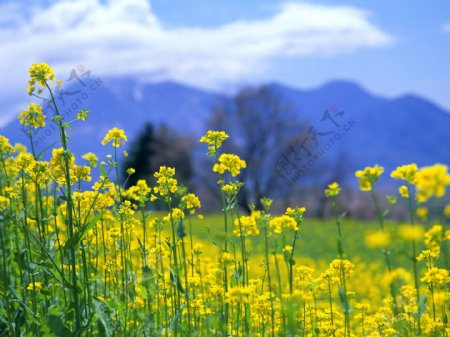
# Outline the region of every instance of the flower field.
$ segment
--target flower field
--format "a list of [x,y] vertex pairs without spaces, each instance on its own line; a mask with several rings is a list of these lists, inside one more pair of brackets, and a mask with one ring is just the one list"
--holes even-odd
[[[40,104],[34,102],[18,116],[30,138],[30,149],[0,137],[0,336],[181,336],[434,336],[449,336],[450,204],[442,203],[450,180],[447,166],[441,164],[425,167],[409,164],[390,172],[377,165],[355,172],[361,192],[371,195],[376,218],[366,223],[348,219],[340,199],[341,187],[332,181],[324,192],[333,207],[335,219],[323,221],[308,218],[308,209],[294,205],[282,214],[271,214],[272,199],[261,199],[262,208],[245,215],[237,205],[237,197],[242,186],[239,176],[247,163],[234,154],[221,152],[221,147],[228,137],[224,131],[208,131],[200,140],[210,158],[211,174],[217,176],[217,193],[221,195],[222,207],[213,215],[200,216],[201,200],[177,182],[175,168],[162,166],[154,175],[155,184],[140,179],[135,186],[124,188],[127,178],[120,175],[119,152],[127,140],[124,130],[113,128],[106,134],[102,143],[111,148],[111,155],[100,159],[88,149],[82,158],[76,158],[70,150],[71,123],[88,123],[89,111],[80,109],[76,121],[63,120],[54,97],[56,82],[52,67],[42,63],[31,65],[28,94],[53,105],[54,115],[46,117]],[[381,195],[376,191],[379,176],[386,174],[399,183],[398,197],[386,197],[390,208],[403,204],[410,210],[407,223],[389,222]],[[45,162],[33,147],[33,130],[54,122],[59,131],[60,143],[51,150],[51,159]],[[165,204],[166,211],[150,211],[153,202]],[[83,190],[84,182],[91,182],[92,188]],[[134,173],[134,168],[128,168],[128,177]]]

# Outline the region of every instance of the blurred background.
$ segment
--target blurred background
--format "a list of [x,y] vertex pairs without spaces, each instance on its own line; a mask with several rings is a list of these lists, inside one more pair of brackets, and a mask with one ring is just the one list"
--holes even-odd
[[[111,127],[123,128],[128,136],[127,150],[130,156],[121,158],[123,173],[128,166],[137,169],[127,184],[143,178],[151,180],[153,172],[161,165],[175,166],[180,181],[201,196],[205,210],[217,208],[220,200],[206,147],[197,141],[208,129],[225,130],[231,137],[223,149],[238,154],[247,161],[247,168],[240,178],[246,183],[240,201],[243,208],[265,196],[277,198],[276,209],[298,204],[307,206],[311,215],[325,217],[330,209],[322,192],[331,181],[338,181],[344,188],[342,201],[353,217],[372,217],[372,209],[358,191],[354,171],[368,165],[380,164],[387,169],[377,188],[397,195],[397,185],[387,177],[396,166],[414,162],[421,166],[437,163],[450,164],[450,2],[442,0],[428,4],[420,0],[378,1],[301,1],[135,0],[9,1],[1,0],[0,5],[0,132],[15,142],[29,143],[16,117],[34,97],[27,97],[27,71],[31,63],[46,62],[55,68],[56,77],[65,83],[56,90],[58,104],[66,120],[75,119],[78,109],[90,109],[88,121],[74,124],[70,144],[80,163],[82,154],[94,151],[102,161],[112,148],[101,146],[101,140]],[[56,130],[49,121],[46,127],[37,131],[33,137],[36,149],[48,158],[52,147],[58,146]],[[407,212],[400,207],[393,216],[401,218]]]

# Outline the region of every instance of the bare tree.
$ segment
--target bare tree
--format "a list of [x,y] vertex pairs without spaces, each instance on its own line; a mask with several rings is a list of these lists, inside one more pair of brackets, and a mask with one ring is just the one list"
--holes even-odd
[[282,182],[275,169],[276,161],[286,150],[290,142],[301,133],[304,128],[298,121],[298,117],[294,116],[291,106],[288,102],[283,101],[272,86],[261,86],[257,87],[245,87],[229,100],[224,100],[221,105],[216,106],[209,124],[211,128],[225,130],[230,136],[230,140],[225,143],[223,151],[235,153],[247,162],[247,167],[241,174],[240,178],[244,181],[244,185],[239,203],[242,207],[247,209],[250,202],[259,205],[261,197],[267,196],[274,197],[281,197],[292,192],[287,184]]

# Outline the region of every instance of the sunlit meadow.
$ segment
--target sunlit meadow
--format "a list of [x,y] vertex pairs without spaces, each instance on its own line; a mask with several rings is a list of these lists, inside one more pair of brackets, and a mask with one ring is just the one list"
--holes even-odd
[[[247,163],[234,154],[224,153],[220,149],[229,136],[223,131],[208,131],[199,141],[205,145],[205,156],[210,156],[211,174],[217,178],[217,191],[221,194],[222,206],[215,215],[201,215],[201,200],[177,182],[174,168],[164,166],[154,173],[155,185],[140,179],[135,186],[125,189],[126,176],[121,176],[118,161],[127,138],[124,130],[113,128],[104,136],[103,145],[109,147],[111,155],[103,161],[87,149],[83,158],[74,158],[68,140],[72,123],[89,123],[89,111],[80,109],[76,120],[63,120],[54,97],[55,87],[63,84],[56,80],[52,68],[44,63],[31,65],[28,93],[37,100],[18,116],[30,137],[29,150],[22,144],[11,145],[8,139],[0,135],[0,336],[334,336],[449,336],[448,316],[450,311],[449,288],[450,206],[442,203],[450,177],[447,166],[441,164],[425,167],[409,164],[388,173],[380,166],[367,167],[355,173],[361,192],[370,194],[377,217],[366,223],[349,219],[341,202],[339,182],[332,182],[323,193],[330,199],[335,215],[334,220],[320,222],[308,217],[308,209],[294,204],[282,214],[271,214],[271,199],[261,199],[262,209],[254,209],[247,215],[237,205],[237,197],[242,186],[239,176]],[[399,182],[398,196],[388,196],[389,208],[405,203],[410,211],[407,224],[385,220],[389,209],[384,209],[380,194],[376,192],[377,182],[382,173]],[[59,131],[60,144],[51,150],[51,159],[45,162],[33,147],[33,130],[53,122]],[[44,116],[42,103],[52,104],[55,115]],[[153,202],[164,203],[166,212],[150,211]],[[134,173],[134,168],[128,168],[128,177]],[[84,182],[90,182],[92,187],[86,190]],[[431,204],[436,212],[427,212]]]

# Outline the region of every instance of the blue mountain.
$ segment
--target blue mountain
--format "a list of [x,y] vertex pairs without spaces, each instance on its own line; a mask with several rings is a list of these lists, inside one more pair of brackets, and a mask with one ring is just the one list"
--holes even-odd
[[[439,162],[450,165],[450,113],[432,102],[415,95],[407,95],[393,99],[377,96],[350,81],[334,81],[312,90],[303,90],[276,83],[266,85],[289,105],[294,117],[315,135],[315,152],[320,151],[324,157],[337,158],[346,161],[349,171],[378,163],[390,170],[397,165],[415,162],[422,166]],[[85,108],[91,111],[87,122],[74,121],[70,141],[73,152],[78,156],[91,151],[102,157],[111,152],[111,148],[102,146],[101,141],[108,130],[113,127],[124,128],[130,142],[135,138],[145,123],[165,124],[183,134],[198,137],[208,129],[207,122],[214,108],[232,100],[231,96],[192,87],[173,82],[142,83],[132,78],[111,78],[103,80],[92,78],[83,85],[79,84],[70,86],[57,98],[60,109],[66,120],[75,119],[77,110]],[[37,151],[44,151],[48,157],[49,149],[57,145],[57,133],[48,120],[48,125],[33,136]],[[30,143],[17,120],[13,120],[0,131],[13,142]],[[339,133],[341,137],[327,150],[322,149]],[[48,114],[52,114],[51,109],[47,109]]]

